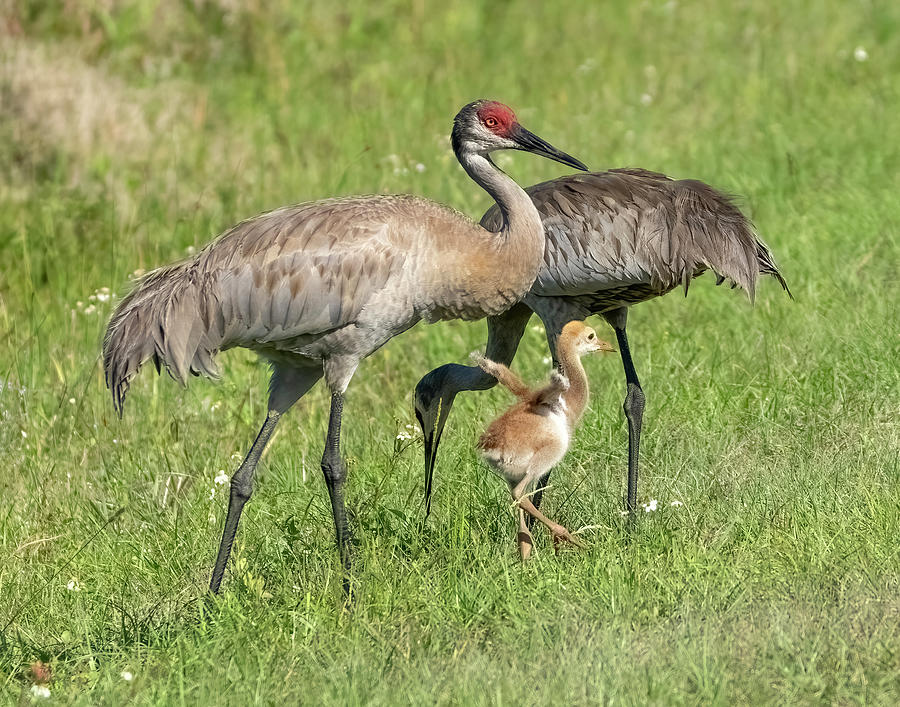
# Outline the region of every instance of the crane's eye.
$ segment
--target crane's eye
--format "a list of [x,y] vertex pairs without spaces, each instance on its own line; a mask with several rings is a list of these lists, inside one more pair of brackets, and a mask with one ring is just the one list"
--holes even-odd
[[495,128],[498,124],[498,120],[494,117],[487,117],[484,121],[485,126],[489,128]]

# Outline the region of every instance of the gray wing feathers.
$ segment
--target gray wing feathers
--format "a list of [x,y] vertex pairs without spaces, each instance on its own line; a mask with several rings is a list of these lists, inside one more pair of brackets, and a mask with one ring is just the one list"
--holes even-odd
[[129,384],[144,362],[152,359],[158,370],[163,365],[176,381],[185,383],[189,374],[215,377],[219,373],[213,357],[220,351],[237,345],[253,348],[290,348],[301,337],[327,332],[352,323],[373,295],[385,287],[392,274],[404,267],[405,244],[389,242],[396,234],[388,225],[396,209],[392,201],[361,198],[283,208],[236,225],[189,261],[160,269],[148,274],[117,308],[107,329],[104,345],[104,373],[120,415]]
[[[542,295],[570,295],[587,294],[625,285],[646,284],[660,294],[680,284],[686,292],[691,279],[708,269],[715,271],[718,283],[727,279],[753,297],[759,273],[773,275],[786,290],[786,285],[767,247],[730,197],[697,180],[673,180],[661,174],[638,169],[619,169],[606,172],[571,175],[527,188],[541,215],[547,237],[544,262],[532,292]],[[496,229],[500,216],[496,206],[485,214],[481,225]]]
[[188,374],[216,377],[219,371],[213,359],[221,340],[220,319],[217,315],[217,304],[190,264],[179,264],[157,270],[147,275],[117,308],[107,329],[103,348],[106,382],[112,393],[116,409],[120,415],[130,382],[145,361],[152,359],[158,370],[164,365],[173,378],[185,384]]

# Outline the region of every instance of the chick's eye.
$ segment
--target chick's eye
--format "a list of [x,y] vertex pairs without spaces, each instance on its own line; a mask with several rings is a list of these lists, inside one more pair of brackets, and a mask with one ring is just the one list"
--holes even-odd
[[595,334],[594,333],[590,333],[588,337],[589,340],[593,340],[595,338]]

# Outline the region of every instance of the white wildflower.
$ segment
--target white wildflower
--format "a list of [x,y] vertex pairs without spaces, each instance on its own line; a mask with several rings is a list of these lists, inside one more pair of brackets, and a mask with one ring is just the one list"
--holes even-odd
[[657,510],[658,505],[658,501],[656,499],[652,499],[647,503],[643,503],[641,504],[645,512],[652,512]]
[[629,515],[629,511],[625,510],[620,510],[619,512],[622,517],[625,517]]
[[114,445],[118,444],[118,439],[113,437],[112,442]]
[[21,435],[23,438],[27,438],[28,436],[27,432],[24,430],[21,431]]
[[76,404],[76,399],[74,398],[69,398],[69,404],[74,405]]
[[218,488],[229,482],[229,477],[224,470],[219,470],[214,479],[214,484],[210,487],[209,496],[209,500],[214,500],[216,496]]
[[396,434],[396,440],[403,441],[407,441],[415,439],[420,436],[420,430],[417,425],[407,424]]
[[550,357],[546,356],[542,358],[542,363],[545,365],[551,364],[552,360]]
[[647,106],[651,105],[653,101],[653,96],[648,93],[643,93],[640,98],[641,105]]
[[129,671],[125,670],[121,672],[121,677],[124,681],[128,682],[132,681],[133,677],[133,674]]
[[868,54],[864,47],[860,46],[855,48],[853,53],[854,59],[859,62],[865,62],[868,58]]
[[196,249],[192,244],[185,249],[185,253],[188,255],[192,255],[196,253]]
[[33,697],[41,699],[45,699],[50,698],[51,694],[49,688],[45,685],[41,685],[33,684],[30,691]]
[[426,166],[422,163],[420,162],[415,165],[415,170],[420,173],[426,171]]
[[77,592],[81,592],[82,588],[79,582],[76,578],[71,578],[67,584],[67,590]]
[[88,315],[92,314],[96,311],[96,307],[92,304],[84,308],[83,312]]
[[101,302],[105,302],[109,301],[110,297],[109,293],[98,292],[96,295],[96,301]]
[[670,504],[671,507],[679,507],[685,505],[679,500],[673,500]]

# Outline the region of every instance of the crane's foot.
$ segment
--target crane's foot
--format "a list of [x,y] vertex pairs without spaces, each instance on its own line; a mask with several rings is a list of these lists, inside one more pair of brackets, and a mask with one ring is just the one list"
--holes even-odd
[[553,540],[554,546],[558,551],[560,544],[571,544],[582,549],[587,547],[582,541],[570,533],[564,526],[558,524],[554,524],[549,527]]

